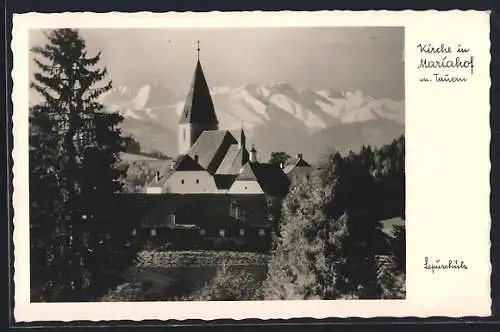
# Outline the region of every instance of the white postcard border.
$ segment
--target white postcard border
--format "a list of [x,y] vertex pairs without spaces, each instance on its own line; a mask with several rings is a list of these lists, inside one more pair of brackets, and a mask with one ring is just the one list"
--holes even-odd
[[[205,319],[288,318],[367,317],[490,316],[490,185],[489,66],[490,60],[489,13],[472,11],[403,11],[399,12],[379,11],[352,12],[348,11],[284,12],[188,13],[101,13],[15,14],[13,18],[13,99],[14,221],[14,261],[15,303],[14,314],[16,321],[127,320],[159,319],[164,320]],[[405,26],[405,49],[407,212],[407,300],[291,301],[231,302],[58,303],[30,303],[29,273],[28,106],[28,30],[36,28],[106,28],[267,27],[313,27],[350,26]],[[468,82],[457,84],[425,84],[418,81],[417,65],[420,57],[415,45],[428,42],[467,45],[476,56],[475,73]],[[431,272],[422,268],[425,256],[462,259],[468,264],[468,270]]]

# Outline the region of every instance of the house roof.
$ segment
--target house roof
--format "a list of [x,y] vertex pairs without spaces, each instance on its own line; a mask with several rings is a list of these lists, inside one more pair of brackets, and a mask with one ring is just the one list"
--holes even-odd
[[272,163],[255,163],[256,166],[255,171],[258,178],[259,183],[263,191],[267,194],[274,196],[280,196],[285,195],[288,190],[290,184],[288,178],[281,168],[277,165]]
[[308,168],[312,166],[304,160],[300,155],[299,157],[293,158],[288,161],[283,170],[283,172],[287,174],[289,173],[297,167],[306,167]]
[[186,154],[190,155],[193,159],[198,158],[198,163],[211,174],[215,173],[231,145],[237,144],[237,142],[233,135],[229,131],[223,130],[210,130],[206,131],[203,131],[196,141]]
[[179,122],[180,124],[189,123],[214,124],[219,124],[216,115],[213,103],[200,61],[198,59],[196,66],[193,79],[187,96],[182,114]]
[[265,193],[274,196],[281,196],[287,193],[290,182],[286,175],[278,165],[271,163],[254,163],[248,162],[243,167],[240,174],[236,177],[235,181],[257,181],[262,189]]

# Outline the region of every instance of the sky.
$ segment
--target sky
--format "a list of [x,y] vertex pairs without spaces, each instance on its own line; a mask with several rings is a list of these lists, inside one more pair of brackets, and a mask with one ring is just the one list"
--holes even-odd
[[[192,77],[197,57],[197,40],[200,40],[200,59],[209,85],[235,87],[247,84],[269,84],[285,81],[298,88],[346,90],[350,91],[359,89],[366,95],[379,98],[385,97],[400,100],[404,100],[404,27],[329,27],[325,28],[214,28],[192,29],[181,28],[159,29],[85,29],[79,30],[91,55],[102,50],[102,65],[106,66],[115,85],[139,85],[155,83],[163,84],[174,92],[186,92]],[[30,34],[30,46],[43,45],[47,42],[41,30],[32,30]],[[31,75],[35,68],[31,66]]]

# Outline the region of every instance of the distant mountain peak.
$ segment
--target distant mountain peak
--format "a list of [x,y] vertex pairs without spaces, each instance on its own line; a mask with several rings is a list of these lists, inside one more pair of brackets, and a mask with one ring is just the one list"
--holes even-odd
[[[210,90],[220,127],[230,129],[239,128],[243,122],[248,138],[266,141],[270,148],[278,141],[283,150],[294,149],[291,145],[299,137],[307,137],[318,132],[345,125],[366,123],[366,126],[373,127],[373,121],[386,120],[399,128],[404,124],[404,102],[385,98],[373,98],[364,94],[360,89],[346,91],[325,88],[316,90],[306,87],[297,88],[285,81],[269,84],[246,84],[238,87],[222,86],[211,86]],[[149,136],[145,140],[144,145],[153,145],[154,150],[162,151],[170,155],[175,154],[177,143],[176,139],[177,123],[185,103],[186,93],[172,93],[163,83],[153,82],[149,84],[121,85],[116,86],[101,98],[101,102],[110,110],[119,112],[128,120],[124,131],[137,136]],[[159,136],[160,128],[164,128],[166,134]],[[267,147],[262,147],[264,154]]]

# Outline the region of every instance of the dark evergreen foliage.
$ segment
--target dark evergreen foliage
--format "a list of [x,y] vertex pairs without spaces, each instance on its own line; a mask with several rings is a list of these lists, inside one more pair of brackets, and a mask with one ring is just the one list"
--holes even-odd
[[286,162],[292,157],[285,152],[272,152],[271,155],[271,159],[270,157],[269,163],[274,163],[272,164],[280,165],[281,163],[286,164]]
[[[35,75],[31,87],[42,95],[42,102],[32,107],[30,111],[30,180],[31,278],[32,301],[83,301],[95,299],[115,283],[115,272],[128,266],[135,257],[135,249],[131,237],[133,215],[124,207],[120,209],[113,208],[113,196],[122,190],[121,179],[126,171],[119,167],[119,153],[123,151],[126,145],[118,126],[123,119],[118,113],[107,113],[97,101],[98,97],[111,88],[111,81],[106,80],[107,70],[97,68],[101,55],[89,56],[85,48],[85,43],[76,30],[60,29],[46,33],[48,43],[42,47],[34,47],[32,51],[39,70]],[[116,215],[115,210],[120,210],[121,215]]]
[[[404,137],[402,136],[390,144],[375,150],[370,147],[363,147],[359,154],[351,153],[344,157],[337,153],[326,155],[309,178],[304,177],[293,186],[284,201],[279,236],[269,266],[269,277],[266,283],[266,293],[268,298],[288,299],[307,298],[333,299],[340,298],[380,298],[401,297],[404,271],[405,250],[404,229],[396,229],[395,239],[389,238],[382,230],[381,220],[400,216],[404,218],[405,183],[404,168]],[[389,256],[394,259],[385,259],[381,266],[381,257]]]
[[130,136],[128,136],[124,138],[125,148],[125,152],[127,152],[133,154],[138,154],[141,152],[141,148],[140,143]]

